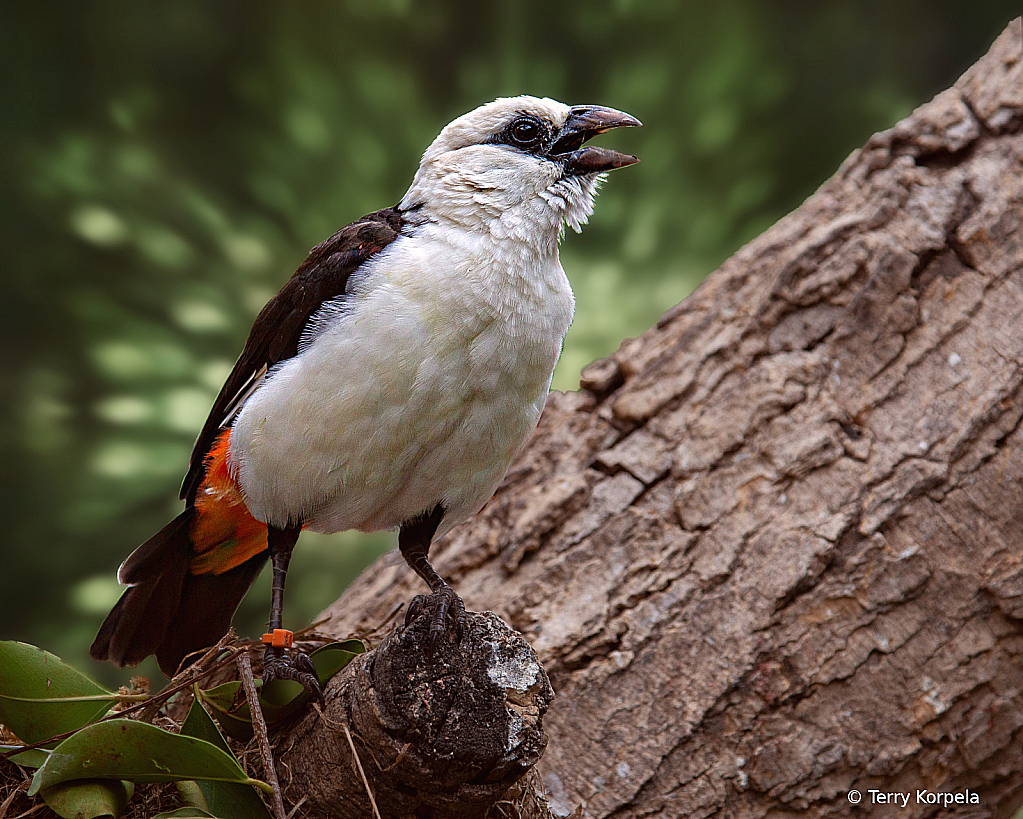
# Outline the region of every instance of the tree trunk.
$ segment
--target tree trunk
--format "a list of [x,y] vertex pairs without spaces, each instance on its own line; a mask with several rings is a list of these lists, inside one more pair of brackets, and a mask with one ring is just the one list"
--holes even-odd
[[[902,817],[953,810],[930,800],[959,792],[970,816],[1008,816],[1023,800],[1023,429],[1023,35],[1018,18],[955,86],[858,150],[805,205],[737,253],[652,329],[585,371],[580,393],[552,395],[538,430],[485,510],[435,546],[436,566],[473,608],[494,610],[525,635],[546,667],[557,696],[544,721],[550,742],[539,768],[555,814],[594,817],[682,816],[853,815],[880,810],[877,791],[910,795]],[[330,610],[326,630],[339,635],[370,632],[421,589],[418,580],[393,553],[372,566]]]

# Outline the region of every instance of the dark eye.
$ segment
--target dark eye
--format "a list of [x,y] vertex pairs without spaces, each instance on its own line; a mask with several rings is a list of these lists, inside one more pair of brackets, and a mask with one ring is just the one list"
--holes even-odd
[[511,139],[516,145],[525,146],[530,146],[536,144],[539,140],[542,133],[542,129],[540,124],[535,118],[524,116],[515,120],[511,125],[509,131]]

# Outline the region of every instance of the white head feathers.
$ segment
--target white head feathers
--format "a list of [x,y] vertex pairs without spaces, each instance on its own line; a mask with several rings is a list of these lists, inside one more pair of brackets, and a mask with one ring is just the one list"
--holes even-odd
[[[414,179],[400,206],[405,210],[421,205],[427,217],[449,221],[474,230],[485,229],[498,240],[509,239],[539,243],[554,248],[564,231],[565,223],[578,232],[591,213],[603,172],[570,173],[562,157],[551,152],[575,109],[553,99],[522,96],[498,99],[461,116],[446,126],[426,151]],[[523,147],[508,136],[515,123],[532,119],[542,131],[537,143]]]

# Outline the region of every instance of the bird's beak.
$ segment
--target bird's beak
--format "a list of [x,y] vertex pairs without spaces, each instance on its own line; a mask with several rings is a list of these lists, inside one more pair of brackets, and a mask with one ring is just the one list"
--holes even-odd
[[548,153],[549,158],[563,163],[566,175],[580,175],[604,172],[633,164],[639,161],[637,157],[598,147],[590,146],[583,147],[583,143],[595,136],[616,127],[634,127],[643,125],[639,120],[626,113],[610,108],[598,106],[576,106],[571,109],[567,120]]

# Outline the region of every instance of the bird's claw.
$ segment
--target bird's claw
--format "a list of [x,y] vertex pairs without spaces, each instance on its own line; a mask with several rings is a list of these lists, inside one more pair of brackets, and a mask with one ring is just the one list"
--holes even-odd
[[428,595],[418,595],[409,603],[404,624],[409,625],[423,612],[432,611],[426,646],[428,656],[432,656],[440,635],[448,630],[449,626],[454,626],[456,644],[460,642],[466,627],[467,619],[464,603],[451,587],[446,584],[437,591]]
[[263,682],[264,686],[276,679],[296,681],[316,697],[323,706],[325,701],[315,668],[310,659],[305,653],[295,650],[285,653],[285,649],[268,646],[265,651],[263,665]]

